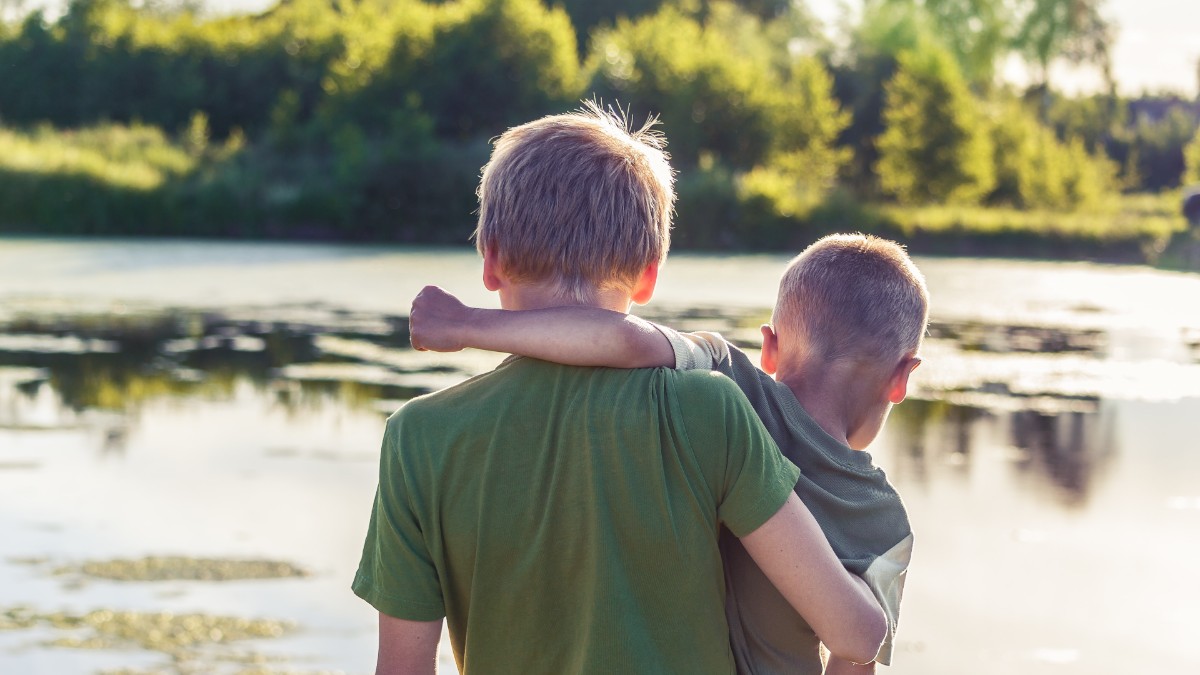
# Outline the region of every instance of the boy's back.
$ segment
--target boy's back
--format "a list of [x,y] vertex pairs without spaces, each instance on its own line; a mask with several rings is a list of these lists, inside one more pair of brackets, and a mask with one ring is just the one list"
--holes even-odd
[[722,610],[721,559],[713,542],[721,522],[741,536],[776,513],[795,482],[795,469],[782,461],[749,406],[729,381],[700,371],[582,369],[512,358],[493,372],[410,403],[388,422],[380,489],[354,591],[388,614],[421,621],[447,616],[456,659],[465,672],[730,672],[733,668]]

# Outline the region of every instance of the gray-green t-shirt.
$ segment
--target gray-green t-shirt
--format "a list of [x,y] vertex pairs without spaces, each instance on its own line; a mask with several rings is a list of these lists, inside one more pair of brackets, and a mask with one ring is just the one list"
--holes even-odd
[[722,559],[717,544],[721,524],[740,536],[755,530],[779,509],[794,487],[799,472],[781,454],[735,384],[715,373],[568,367],[524,358],[511,358],[494,371],[409,403],[389,419],[383,443],[378,493],[353,590],[384,614],[422,622],[446,617],[456,663],[465,673],[733,673],[735,666],[728,639]]
[[[802,470],[795,491],[817,520],[844,567],[865,579],[888,616],[890,631],[875,660],[885,665],[890,663],[904,582],[914,539],[902,499],[867,452],[856,451],[832,438],[809,416],[789,388],[759,369],[747,356],[716,333],[682,333],[658,325],[675,350],[677,369],[716,370],[733,379],[748,399],[785,456]],[[722,549],[727,570],[728,606],[732,644],[740,672],[758,675],[822,673],[818,636],[770,583],[735,537],[722,537]]]

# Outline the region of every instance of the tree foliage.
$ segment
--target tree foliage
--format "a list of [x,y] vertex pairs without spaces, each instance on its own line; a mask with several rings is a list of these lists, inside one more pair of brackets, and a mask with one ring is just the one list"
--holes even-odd
[[998,65],[1010,47],[1010,31],[1014,18],[1011,4],[1002,0],[867,0],[859,39],[871,42],[876,50],[893,56],[926,42],[935,42],[948,50],[955,58],[969,83],[987,85],[992,82]]
[[193,0],[68,0],[61,16],[34,13],[14,22],[18,0],[0,2],[0,107],[0,147],[13,155],[0,158],[0,227],[19,221],[69,232],[163,232],[463,241],[471,230],[475,186],[492,138],[511,125],[570,108],[593,96],[621,106],[636,120],[659,115],[679,174],[678,239],[684,245],[769,247],[802,245],[817,221],[846,229],[881,222],[861,206],[883,193],[906,204],[983,202],[1013,210],[1086,210],[1114,189],[1114,159],[1125,189],[1165,190],[1180,184],[1186,167],[1195,174],[1197,104],[1168,96],[1124,100],[1111,93],[1070,99],[1043,87],[1024,96],[1039,106],[1022,105],[993,83],[996,64],[1012,49],[1044,67],[1059,59],[1103,62],[1111,34],[1101,14],[1102,0],[869,0],[844,41],[828,38],[804,3],[790,0],[283,0],[260,14],[208,18]]
[[900,55],[898,72],[887,86],[887,100],[884,116],[886,130],[878,141],[880,157],[877,169],[881,186],[888,193],[903,203],[953,202],[970,204],[987,194],[995,183],[991,146],[986,126],[953,58],[941,48],[931,47],[921,51],[911,51]]
[[655,14],[633,21],[620,20],[614,29],[597,36],[595,45],[596,77],[592,90],[629,106],[636,118],[656,113],[670,132],[670,150],[678,167],[696,166],[702,154],[711,153],[735,168],[748,168],[763,160],[771,144],[769,100],[777,84],[769,71],[739,58],[727,35],[704,25],[675,7],[667,6]]
[[[1114,130],[1109,142],[1108,151],[1113,158],[1122,163],[1127,181],[1134,188],[1154,191],[1175,188],[1181,184],[1186,170],[1185,147],[1198,131],[1198,120],[1191,106],[1169,104],[1164,106],[1144,106],[1145,110],[1134,110],[1128,123]],[[1141,103],[1154,103],[1151,99]]]
[[1114,189],[1116,168],[1107,158],[1095,156],[1088,151],[1083,140],[1076,137],[1061,142],[1052,129],[1042,126],[1033,111],[1016,101],[1008,101],[1001,104],[992,131],[996,184],[989,198],[992,203],[1030,209],[1070,210],[1095,206]]
[[1014,48],[1035,70],[1039,82],[1044,88],[1048,82],[1050,66],[1057,59],[1061,58],[1073,64],[1089,64],[1099,67],[1107,80],[1112,82],[1111,47],[1114,37],[1114,28],[1101,12],[1104,0],[1028,0],[1021,5],[1024,9],[1017,18],[1017,25],[1012,42]]
[[1185,148],[1186,170],[1184,181],[1187,184],[1193,184],[1200,183],[1200,131],[1198,131]]

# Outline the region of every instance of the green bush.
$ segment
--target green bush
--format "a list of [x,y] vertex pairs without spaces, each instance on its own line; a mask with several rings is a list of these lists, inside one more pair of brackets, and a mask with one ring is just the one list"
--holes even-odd
[[1028,209],[1071,210],[1096,207],[1106,196],[1116,190],[1116,167],[1109,159],[1090,154],[1083,141],[1076,138],[1062,143],[1052,130],[1039,124],[1034,114],[1015,101],[1003,101],[992,128],[996,184],[988,200],[992,204]]
[[1198,131],[1185,148],[1186,168],[1184,182],[1188,184],[1200,183],[1200,131]]
[[876,168],[882,189],[902,203],[915,204],[946,202],[973,203],[990,192],[994,184],[991,143],[985,122],[977,112],[978,104],[968,89],[953,58],[941,48],[931,46],[901,54],[897,72],[886,88],[887,101],[884,113],[886,129],[878,142],[880,157]]
[[734,228],[742,219],[741,207],[733,171],[707,158],[699,168],[679,176],[676,186],[677,201],[673,244],[685,248],[723,249],[736,247],[738,243]]
[[771,145],[771,115],[769,97],[778,84],[764,65],[740,58],[733,45],[721,32],[708,28],[670,4],[657,13],[634,21],[620,20],[614,29],[596,34],[590,65],[595,73],[592,89],[604,98],[617,100],[630,108],[635,118],[656,113],[662,120],[675,166],[682,171],[696,166],[702,154],[712,155],[721,163],[736,169],[747,169],[763,161]]
[[1128,125],[1115,130],[1109,145],[1110,153],[1123,164],[1131,189],[1157,191],[1179,187],[1184,178],[1186,170],[1185,147],[1198,131],[1196,114],[1179,106],[1171,106],[1161,117],[1139,116]]

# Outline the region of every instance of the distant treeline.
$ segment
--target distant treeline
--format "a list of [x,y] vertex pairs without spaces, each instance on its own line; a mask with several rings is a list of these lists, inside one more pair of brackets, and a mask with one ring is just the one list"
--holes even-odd
[[[1044,75],[1059,57],[1090,63],[1106,72],[1111,31],[1099,13],[1099,0],[1077,0],[1078,12],[1057,12],[1058,0],[1032,0],[1019,15],[1003,0],[867,0],[859,22],[832,42],[802,3],[785,0],[622,0],[613,2],[517,0],[284,0],[263,14],[207,19],[185,1],[72,0],[56,19],[37,12],[0,30],[0,232],[309,237],[461,243],[473,229],[474,190],[492,138],[511,125],[575,107],[586,97],[620,105],[635,121],[658,114],[678,173],[678,244],[702,247],[793,247],[828,229],[862,229],[911,234],[931,212],[941,231],[991,236],[1131,242],[1140,247],[1183,225],[1166,221],[1170,200],[1152,200],[1151,227],[1132,227],[1125,193],[1166,191],[1200,177],[1200,105],[1174,95],[1122,98],[1113,93],[1071,98],[1056,94]],[[1043,78],[1026,92],[995,84],[995,64],[1015,52]],[[967,36],[955,28],[970,19],[981,28]],[[1096,214],[1083,229],[1076,213]]]

